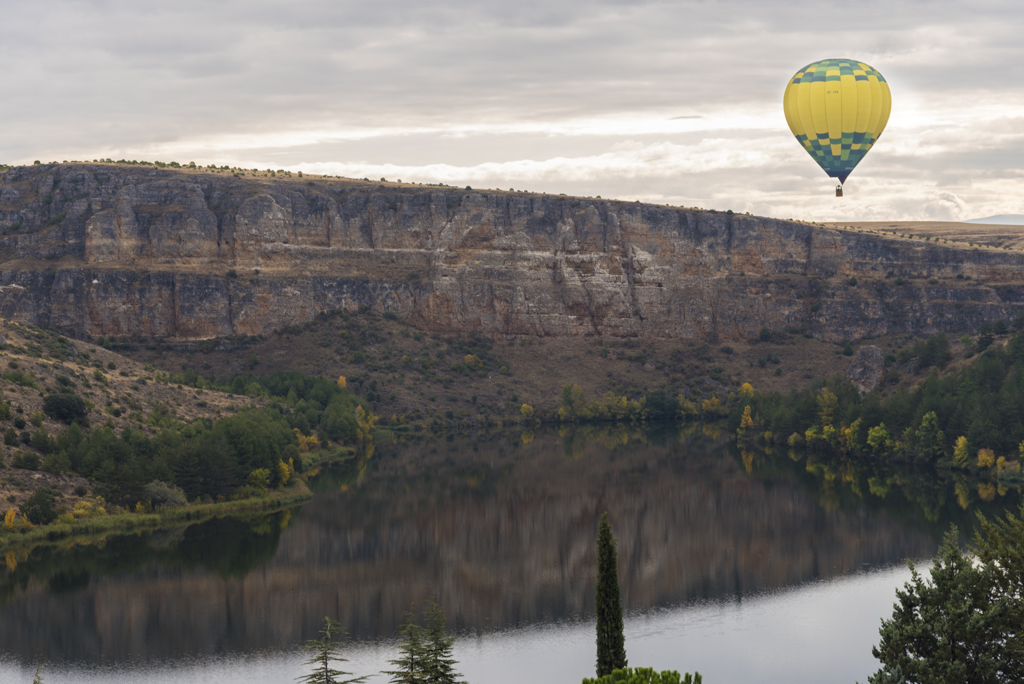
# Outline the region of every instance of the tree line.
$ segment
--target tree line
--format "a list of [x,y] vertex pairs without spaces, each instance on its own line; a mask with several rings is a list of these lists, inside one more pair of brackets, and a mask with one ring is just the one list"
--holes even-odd
[[[110,423],[90,428],[83,414],[75,409],[82,400],[69,383],[56,383],[60,389],[45,397],[44,410],[53,417],[70,425],[51,437],[40,427],[30,441],[43,457],[27,452],[14,459],[15,466],[61,474],[75,473],[91,479],[94,493],[112,506],[156,508],[196,500],[211,501],[247,497],[275,487],[285,487],[297,472],[303,472],[308,453],[333,442],[356,446],[369,444],[375,418],[365,409],[362,401],[348,391],[342,378],[335,382],[290,371],[248,379],[261,395],[270,398],[265,407],[248,409],[216,420],[198,419],[187,423],[178,419],[165,405],[156,406],[141,425],[128,425],[118,434]],[[51,522],[57,514],[45,506],[46,514],[35,516],[34,524]]]
[[784,393],[757,393],[748,384],[740,391],[740,400],[730,415],[730,427],[737,430],[742,441],[785,445],[797,449],[976,470],[995,469],[1001,478],[1020,480],[1018,460],[1024,458],[1024,330],[1020,330],[1003,345],[989,345],[969,366],[941,374],[940,369],[948,360],[948,342],[941,332],[922,342],[912,352],[933,367],[927,378],[912,390],[901,389],[884,398],[876,391],[861,397],[856,387],[843,377],[813,383],[807,390]]

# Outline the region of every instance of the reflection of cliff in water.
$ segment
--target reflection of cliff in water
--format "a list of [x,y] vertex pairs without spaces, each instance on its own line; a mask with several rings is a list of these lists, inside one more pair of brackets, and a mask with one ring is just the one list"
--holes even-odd
[[629,611],[767,590],[933,553],[935,546],[932,534],[902,527],[881,511],[824,509],[810,490],[783,478],[768,484],[745,474],[742,462],[722,449],[710,451],[701,438],[692,443],[672,436],[659,443],[626,442],[624,433],[577,434],[568,440],[553,434],[502,436],[479,441],[442,441],[380,446],[363,478],[342,489],[321,495],[304,507],[282,536],[274,559],[242,579],[162,558],[130,572],[73,580],[69,591],[58,593],[44,581],[33,580],[0,610],[0,651],[93,661],[286,647],[312,637],[323,615],[339,616],[350,632],[363,637],[392,636],[405,608],[436,591],[455,629],[491,629],[588,614],[592,611],[596,523],[601,512],[608,510],[619,542],[623,603]]

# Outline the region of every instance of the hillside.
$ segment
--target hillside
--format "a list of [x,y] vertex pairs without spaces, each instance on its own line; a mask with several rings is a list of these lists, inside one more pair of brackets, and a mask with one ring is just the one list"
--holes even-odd
[[[0,508],[19,507],[37,487],[47,486],[62,493],[62,505],[72,508],[92,484],[77,474],[55,474],[41,467],[52,442],[67,425],[45,414],[42,410],[44,395],[64,387],[86,400],[87,411],[83,423],[94,427],[108,425],[120,434],[128,425],[152,436],[159,432],[161,419],[189,421],[199,418],[215,419],[263,402],[256,398],[179,386],[157,381],[154,369],[98,346],[68,339],[49,331],[0,320],[0,399],[10,408],[8,417],[0,416],[0,431],[11,435],[0,448]],[[23,467],[19,460],[28,457],[34,467]]]
[[471,333],[508,338],[622,338],[744,341],[757,336],[762,327],[836,341],[888,334],[974,331],[984,321],[1009,320],[1024,308],[1024,254],[1002,250],[972,250],[953,243],[903,240],[876,233],[688,208],[509,191],[480,190],[332,178],[313,178],[237,169],[175,169],[141,165],[71,163],[12,168],[0,176],[0,312],[9,319],[55,329],[77,338],[134,335],[182,340],[265,334],[309,321],[320,312],[364,307],[401,316],[419,329],[442,334]]

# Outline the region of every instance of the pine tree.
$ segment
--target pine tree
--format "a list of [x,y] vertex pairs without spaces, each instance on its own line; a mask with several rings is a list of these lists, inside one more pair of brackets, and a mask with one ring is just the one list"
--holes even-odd
[[598,569],[595,605],[597,618],[597,663],[596,672],[598,677],[606,676],[614,670],[627,667],[627,662],[624,645],[623,622],[620,592],[617,576],[616,551],[616,542],[611,530],[607,513],[601,517],[597,541]]
[[425,655],[425,665],[426,681],[432,684],[459,684],[460,674],[455,672],[454,668],[457,662],[452,656],[452,649],[456,639],[445,634],[445,617],[443,611],[435,601],[431,600],[429,604],[429,625],[426,630]]
[[428,684],[427,659],[427,646],[424,642],[424,629],[417,624],[414,604],[405,614],[405,623],[398,629],[402,639],[399,659],[388,661],[397,669],[390,671],[384,671],[383,674],[390,675],[392,684]]
[[309,640],[303,649],[313,655],[304,664],[314,666],[313,672],[298,678],[297,681],[307,684],[355,684],[366,680],[366,676],[342,680],[336,678],[350,673],[333,669],[331,665],[332,661],[348,662],[339,655],[340,649],[339,641],[344,632],[337,621],[325,617],[323,626],[320,631],[320,639]]

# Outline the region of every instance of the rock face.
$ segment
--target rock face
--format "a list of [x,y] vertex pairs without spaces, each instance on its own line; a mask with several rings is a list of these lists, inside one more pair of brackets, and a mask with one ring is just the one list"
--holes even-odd
[[862,397],[868,394],[882,381],[885,371],[883,350],[875,346],[864,346],[859,349],[854,361],[848,371],[848,378],[858,389]]
[[187,338],[263,333],[307,320],[323,310],[364,306],[398,313],[427,329],[511,335],[586,335],[742,338],[762,329],[798,328],[834,341],[887,333],[973,330],[983,321],[1007,320],[1024,309],[1024,255],[1002,251],[974,251],[752,216],[606,200],[330,179],[280,179],[127,165],[65,164],[14,168],[0,176],[0,315],[58,329],[75,336],[137,334]]

